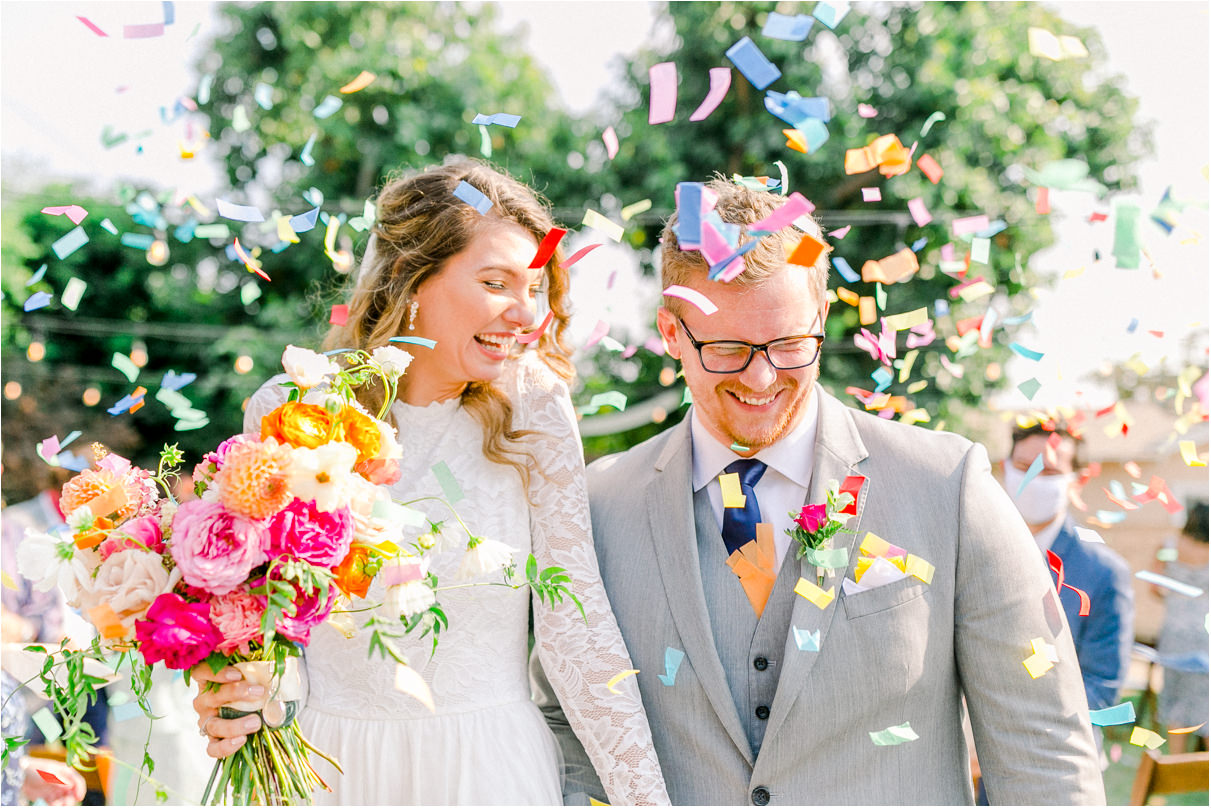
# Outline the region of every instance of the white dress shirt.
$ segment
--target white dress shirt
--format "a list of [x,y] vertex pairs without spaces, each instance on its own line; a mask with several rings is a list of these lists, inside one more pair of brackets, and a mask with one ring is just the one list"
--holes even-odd
[[[755,488],[763,522],[773,524],[778,569],[792,540],[785,531],[793,526],[792,512],[797,515],[805,503],[812,475],[818,416],[818,398],[813,390],[805,416],[792,431],[774,444],[760,450],[754,457],[768,466]],[[729,447],[719,442],[707,429],[700,419],[696,408],[690,408],[693,467],[693,486],[695,494],[706,486],[712,509],[721,530],[723,521],[723,501],[718,477],[730,463],[742,458]]]

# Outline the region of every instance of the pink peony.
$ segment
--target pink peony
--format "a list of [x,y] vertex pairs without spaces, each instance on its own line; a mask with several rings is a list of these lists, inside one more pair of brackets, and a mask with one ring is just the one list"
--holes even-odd
[[344,506],[332,511],[317,510],[315,501],[294,500],[271,518],[268,525],[269,542],[267,550],[270,557],[275,558],[284,555],[324,567],[336,566],[348,554],[354,531],[354,520],[348,507]]
[[325,620],[333,608],[338,591],[337,585],[330,585],[327,598],[320,599],[321,590],[317,589],[309,594],[304,594],[295,584],[295,597],[293,601],[296,608],[294,616],[283,614],[277,623],[276,630],[281,636],[304,645],[309,643],[311,629]]
[[199,663],[217,648],[223,637],[209,619],[209,605],[204,603],[191,604],[177,594],[168,593],[158,596],[148,611],[146,619],[136,621],[136,636],[146,664],[151,665],[162,660],[169,669],[187,669]]
[[828,521],[827,507],[820,503],[819,505],[807,505],[803,507],[799,515],[794,521],[801,528],[809,533],[812,533],[824,526]]
[[171,553],[187,584],[203,588],[215,595],[226,594],[245,581],[253,568],[267,560],[266,550],[268,539],[264,523],[228,511],[218,503],[201,500],[194,500],[181,504],[173,520]]
[[222,635],[223,639],[217,649],[223,654],[233,654],[238,648],[245,656],[249,653],[248,642],[261,637],[261,618],[265,608],[266,598],[253,595],[242,586],[225,595],[210,600],[210,619]]
[[112,531],[99,546],[98,550],[103,560],[107,559],[116,552],[129,549],[147,550],[156,553],[164,553],[164,544],[158,516],[144,516],[127,521]]

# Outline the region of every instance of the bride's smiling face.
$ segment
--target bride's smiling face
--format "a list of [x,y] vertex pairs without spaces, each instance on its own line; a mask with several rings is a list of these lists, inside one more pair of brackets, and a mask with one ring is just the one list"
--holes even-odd
[[417,406],[459,396],[469,382],[490,382],[499,377],[519,335],[535,320],[536,300],[545,279],[545,268],[527,268],[537,252],[537,239],[518,223],[497,219],[485,219],[465,249],[451,257],[437,274],[423,281],[412,297],[418,305],[414,329],[402,334],[436,341],[434,349],[404,344],[414,358],[405,375],[404,401]]

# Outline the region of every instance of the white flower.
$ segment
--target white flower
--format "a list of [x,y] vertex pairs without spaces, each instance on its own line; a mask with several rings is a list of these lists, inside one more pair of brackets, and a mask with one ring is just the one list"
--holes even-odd
[[93,528],[95,521],[95,516],[87,505],[82,505],[67,516],[66,523],[71,530],[73,534],[87,532]]
[[282,356],[283,367],[294,383],[304,389],[313,387],[324,381],[327,376],[334,375],[340,371],[337,365],[329,358],[310,350],[289,344]]
[[87,584],[91,579],[91,568],[76,550],[74,542],[65,537],[58,537],[27,528],[24,538],[18,546],[17,555],[18,570],[22,576],[33,583],[36,591],[47,592],[57,585],[70,605],[75,605],[81,584]]
[[465,546],[464,534],[456,522],[449,520],[436,522],[429,521],[430,530],[418,538],[417,542],[423,547],[440,553],[460,549]]
[[379,450],[374,459],[397,459],[403,457],[403,449],[398,440],[396,429],[389,424],[377,418],[373,418],[379,429],[381,438]]
[[411,354],[401,349],[388,345],[373,349],[371,353],[372,360],[379,365],[385,375],[394,380],[403,375],[413,358]]
[[513,549],[501,542],[490,539],[473,540],[473,545],[469,546],[460,564],[457,577],[463,580],[475,579],[487,574],[498,572],[512,565],[513,561],[512,557]]
[[351,472],[357,458],[357,451],[352,445],[342,442],[331,442],[314,449],[304,448],[294,448],[289,473],[289,485],[296,497],[304,501],[315,500],[317,510],[329,512],[339,509],[350,497]]
[[427,581],[428,559],[409,557],[396,557],[385,562],[379,574],[387,588],[382,608],[393,617],[409,618],[426,610],[436,602],[436,594]]
[[137,549],[130,549],[114,553],[100,565],[93,580],[82,584],[80,598],[82,612],[87,615],[89,610],[102,604],[109,605],[127,632],[122,638],[112,637],[106,639],[115,640],[129,639],[134,636],[135,621],[144,617],[148,608],[159,595],[171,590],[181,576],[180,569],[174,569],[170,574],[164,567],[161,554]]

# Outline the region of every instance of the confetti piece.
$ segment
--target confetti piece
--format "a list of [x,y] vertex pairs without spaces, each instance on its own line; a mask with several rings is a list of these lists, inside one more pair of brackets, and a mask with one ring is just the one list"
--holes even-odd
[[[934,111],[926,120],[920,133],[921,137],[925,137],[937,122],[946,120],[946,115],[940,111]],[[921,170],[925,171],[924,166]]]
[[876,261],[868,261],[863,265],[862,280],[868,282],[877,282],[889,285],[908,278],[919,270],[919,265],[916,255],[909,248],[905,248],[892,255]]
[[42,733],[46,743],[52,743],[60,738],[62,734],[62,728],[58,721],[47,707],[42,707],[29,718],[39,729]]
[[314,165],[315,161],[312,156],[312,152],[318,133],[313,132],[309,137],[300,154],[299,160],[305,165],[310,167]]
[[861,190],[862,197],[864,202],[878,201],[882,201],[881,190],[877,187],[863,187]]
[[48,783],[53,785],[66,786],[67,784],[53,774],[38,768],[37,769],[36,764],[34,769],[41,779]]
[[164,23],[148,23],[146,24],[128,24],[123,26],[123,39],[131,39],[154,38],[164,35]]
[[895,315],[883,317],[884,322],[888,328],[895,331],[904,330],[920,325],[928,321],[928,310],[926,306],[915,310]]
[[1107,726],[1131,723],[1135,721],[1136,717],[1134,706],[1130,701],[1107,708],[1090,711],[1089,717],[1092,724],[1098,726]]
[[814,605],[823,610],[835,599],[835,587],[830,586],[827,591],[812,583],[806,579],[800,578],[795,587],[794,592],[806,599]]
[[801,651],[816,652],[820,651],[820,645],[821,633],[819,629],[812,631],[805,630],[792,626],[797,649]]
[[918,556],[908,553],[905,564],[905,572],[910,575],[916,577],[927,585],[931,584],[935,569],[933,565]]
[[89,241],[89,237],[81,225],[76,227],[57,240],[52,245],[52,249],[55,254],[60,260],[65,259]]
[[609,329],[609,324],[603,320],[599,320],[590,333],[585,343],[584,347],[589,348],[601,341],[608,333]]
[[1044,353],[1029,349],[1016,342],[1012,342],[1010,347],[1014,352],[1027,359],[1034,361],[1040,360],[1044,355]]
[[986,238],[975,237],[972,241],[971,250],[971,260],[978,263],[987,264],[989,260],[990,248],[991,244],[990,239]]
[[521,343],[527,345],[537,341],[541,338],[552,321],[554,315],[553,311],[548,311],[546,315],[538,327],[531,331],[517,336],[516,340]]
[[231,203],[218,197],[216,204],[218,215],[233,220],[247,222],[264,222],[264,217],[261,211],[254,206],[248,206]]
[[[1030,656],[1022,661],[1032,679],[1037,679],[1048,671],[1054,667],[1054,663],[1050,660],[1046,654],[1035,650]],[[1032,646],[1042,642],[1041,638],[1032,641]]]
[[1199,459],[1196,447],[1194,441],[1190,440],[1181,440],[1178,444],[1182,459],[1188,467],[1203,467],[1208,466],[1206,462]]
[[596,243],[587,246],[577,251],[560,265],[560,269],[568,269],[582,259],[586,255],[593,250],[603,245],[600,243]]
[[1091,605],[1090,598],[1085,591],[1066,582],[1063,563],[1062,559],[1051,550],[1047,550],[1045,554],[1051,571],[1056,575],[1056,590],[1058,595],[1065,588],[1069,589],[1077,594],[1080,602],[1078,615],[1082,617],[1089,615]]
[[640,672],[638,669],[629,669],[621,672],[612,677],[607,683],[607,687],[612,693],[621,695],[619,691],[615,689],[618,684],[628,677],[636,675]]
[[799,218],[805,214],[811,213],[815,208],[814,204],[797,192],[789,194],[785,203],[762,219],[747,226],[750,233],[758,231],[774,232],[792,224]]
[[412,668],[403,664],[397,664],[394,682],[395,690],[415,698],[432,712],[435,712],[435,705],[431,689],[422,676]]
[[725,473],[718,476],[724,508],[744,508],[747,496],[742,492],[739,473]]
[[416,345],[432,349],[436,344],[435,340],[425,338],[404,336],[405,337],[392,337],[387,341],[391,342]]
[[690,117],[690,121],[694,122],[706,119],[720,104],[729,90],[732,79],[732,72],[730,68],[724,67],[714,67],[709,70],[710,87],[706,96],[699,106]]
[[336,325],[345,325],[348,318],[348,304],[336,304],[332,307],[328,323]]
[[587,209],[581,224],[599,231],[615,242],[620,242],[624,231],[623,227],[611,221],[601,214],[591,209]]
[[1030,378],[1017,385],[1018,390],[1029,400],[1032,400],[1034,396],[1038,391],[1042,385],[1037,378]]
[[595,412],[605,406],[609,406],[620,412],[625,411],[627,402],[627,396],[623,393],[619,391],[608,391],[603,393],[597,394],[592,397],[588,406],[589,410]]
[[465,181],[461,181],[453,192],[454,196],[467,203],[481,214],[485,214],[493,207],[493,202],[489,199],[479,190]]
[[109,37],[106,33],[88,19],[82,16],[76,16],[77,19],[97,35],[103,37]]
[[671,285],[663,290],[662,294],[666,296],[671,296],[680,298],[694,305],[706,315],[714,314],[719,309],[706,296],[696,290],[686,287],[678,285]]
[[192,373],[177,374],[175,371],[171,370],[166,371],[160,383],[160,387],[166,389],[176,391],[189,384],[197,378],[196,374]]
[[878,319],[875,298],[870,296],[862,296],[859,300],[859,322],[863,325],[868,325],[872,324]]
[[766,58],[759,48],[749,37],[745,36],[735,43],[726,51],[726,55],[746,79],[758,90],[763,90],[776,80],[782,75],[780,70]]
[[755,527],[756,539],[748,542],[731,553],[726,562],[728,566],[739,579],[747,597],[758,619],[762,616],[777,578],[777,557],[775,549],[772,524],[759,522]]
[[472,122],[475,125],[498,125],[510,128],[515,128],[519,122],[522,116],[514,114],[504,113],[496,113],[487,115],[481,113],[476,115]]
[[453,475],[445,461],[440,461],[430,468],[438,482],[448,503],[452,505],[462,500],[465,496],[463,491]]
[[813,17],[803,14],[791,16],[771,11],[762,30],[763,36],[786,41],[803,41],[807,36],[814,22]]
[[910,200],[907,205],[910,212],[917,226],[922,227],[931,222],[933,218],[921,197],[917,197]]
[[831,30],[847,15],[850,9],[850,2],[821,0],[816,5],[812,13],[814,17]]
[[619,141],[614,127],[610,126],[603,133],[602,138],[606,148],[608,159],[613,160],[619,149]]
[[66,215],[74,224],[79,225],[88,214],[86,210],[78,205],[72,205],[68,206],[52,206],[46,207],[41,210],[42,213],[53,215]]
[[1148,570],[1140,570],[1135,573],[1136,578],[1171,590],[1184,596],[1194,598],[1198,597],[1203,593],[1202,589],[1184,583]]
[[811,267],[815,266],[821,255],[828,249],[826,244],[809,234],[804,234],[795,248],[788,257],[787,261],[794,264]]
[[860,275],[851,268],[846,259],[839,257],[835,257],[830,260],[834,267],[846,281],[852,283],[857,282],[861,279]]
[[37,291],[30,295],[23,303],[23,309],[26,313],[46,307],[52,301],[53,297],[50,293],[43,291]]
[[125,376],[131,384],[136,380],[140,372],[140,368],[126,355],[119,353],[114,353],[111,361],[111,365]]
[[845,569],[848,565],[848,549],[844,547],[821,549],[806,548],[803,558],[805,558],[810,565],[827,569]]
[[360,74],[347,84],[341,87],[338,91],[343,94],[349,94],[357,92],[370,85],[377,78],[375,73],[363,70]]
[[[313,116],[317,119],[324,119],[330,116],[339,110],[343,104],[342,100],[336,96],[328,95],[321,102],[313,111]],[[242,107],[237,107],[237,110],[242,110]]]
[[662,62],[649,67],[650,94],[648,123],[652,125],[670,122],[674,119],[677,95],[677,74],[675,62]]
[[90,622],[96,627],[102,638],[109,639],[115,639],[123,637],[126,633],[125,628],[111,606],[105,602],[88,610],[87,615]]
[[248,271],[256,274],[267,281],[271,281],[270,277],[263,271],[260,264],[240,246],[238,236],[234,241],[233,247],[236,255]]
[[624,221],[628,221],[633,217],[641,213],[648,211],[652,206],[652,201],[649,199],[645,199],[624,207],[621,209],[620,216]]
[[1033,459],[1024,476],[1023,479],[1014,495],[1015,499],[1020,496],[1022,492],[1029,483],[1032,480],[1041,472],[1044,466],[1044,462],[1042,452]]
[[1047,30],[1035,27],[1029,27],[1027,31],[1028,48],[1031,55],[1056,61],[1060,61],[1071,58],[1083,58],[1089,55],[1087,50],[1078,38],[1065,35],[1057,36]]
[[1145,747],[1155,750],[1165,743],[1165,739],[1156,733],[1142,727],[1137,726],[1133,727],[1129,742],[1134,745]]
[[670,687],[674,685],[678,671],[685,657],[685,653],[681,650],[670,647],[666,647],[665,656],[665,674],[659,674],[658,677],[663,684]]
[[1171,735],[1178,734],[1190,734],[1202,728],[1207,722],[1203,722],[1195,726],[1173,729],[1169,729],[1167,733]]
[[290,217],[288,224],[296,234],[307,232],[314,228],[318,222],[319,206],[307,212]]
[[544,237],[538,246],[536,254],[528,266],[531,269],[543,267],[547,264],[558,245],[560,241],[568,231],[554,226]]
[[858,113],[861,118],[872,118],[878,115],[877,109],[870,105],[861,102],[858,106]]

